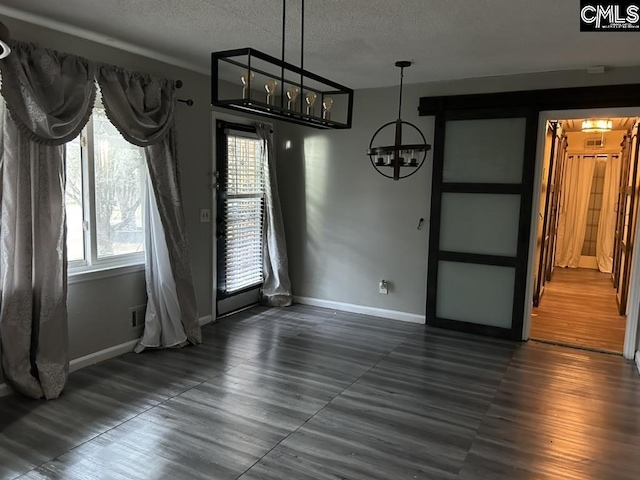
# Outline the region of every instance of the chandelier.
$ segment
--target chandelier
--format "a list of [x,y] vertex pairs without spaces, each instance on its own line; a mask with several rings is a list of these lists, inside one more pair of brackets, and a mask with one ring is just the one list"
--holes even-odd
[[[412,63],[408,61],[397,61],[395,66],[400,68],[400,89],[398,115],[398,119],[383,125],[375,132],[370,142],[367,152],[374,167],[381,175],[396,180],[407,178],[417,172],[424,163],[427,153],[431,148],[419,128],[412,124],[401,119],[404,69],[410,67]],[[378,137],[382,137],[393,129],[393,144],[374,146]],[[403,138],[411,135],[416,143],[403,143]]]
[[613,124],[612,120],[604,119],[591,119],[582,121],[581,131],[585,133],[608,132],[612,130]]
[[0,60],[5,58],[12,52],[8,44],[9,38],[9,30],[4,24],[0,22]]
[[285,61],[285,40],[286,0],[283,0],[282,21],[282,43],[281,60],[252,48],[243,48],[212,53],[212,105],[312,127],[326,129],[351,129],[353,104],[353,90],[333,81],[310,72],[304,69],[304,0],[301,0],[301,28],[300,63],[299,67]]

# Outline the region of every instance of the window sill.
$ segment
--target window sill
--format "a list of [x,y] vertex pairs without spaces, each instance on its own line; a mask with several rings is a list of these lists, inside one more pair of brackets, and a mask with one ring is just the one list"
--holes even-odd
[[68,283],[69,285],[108,278],[131,274],[145,271],[145,263],[136,263],[138,264],[133,264],[117,266],[102,266],[91,268],[82,267],[78,269],[70,269],[68,272]]

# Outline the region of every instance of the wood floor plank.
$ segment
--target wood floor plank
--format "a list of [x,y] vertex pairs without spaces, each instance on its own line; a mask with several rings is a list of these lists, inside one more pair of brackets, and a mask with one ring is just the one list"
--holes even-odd
[[634,365],[617,356],[534,342],[521,344],[354,314],[297,305],[289,309],[253,308],[204,329],[204,345],[177,351],[157,351],[128,355],[74,373],[61,399],[49,402],[34,401],[15,396],[0,400],[0,478],[80,480],[95,479],[298,479],[511,479],[636,479],[640,445],[640,377]]
[[637,467],[640,456],[640,416],[637,409],[640,396],[640,386],[635,366],[609,355],[534,343],[523,347],[516,352],[464,464],[459,478],[496,480],[509,479],[637,479]]
[[556,268],[552,281],[547,283],[539,307],[533,309],[530,335],[532,339],[537,339],[618,353],[622,353],[626,326],[626,318],[618,314],[615,291],[613,287],[610,274],[602,273],[596,270],[584,269]]
[[428,479],[452,479],[456,477],[495,394],[516,344],[491,340],[481,349],[475,337],[470,343],[474,346],[467,352],[456,342],[468,340],[469,336],[422,327],[336,398],[311,420],[284,441],[241,478],[245,480],[256,479],[275,480],[281,478],[311,479],[316,478],[382,479],[399,478]]

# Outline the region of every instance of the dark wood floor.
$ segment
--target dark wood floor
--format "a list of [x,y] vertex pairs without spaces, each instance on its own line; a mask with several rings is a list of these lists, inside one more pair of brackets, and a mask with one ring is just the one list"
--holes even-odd
[[425,326],[402,323],[296,305],[285,310],[256,308],[204,329],[204,345],[176,351],[148,351],[140,355],[130,354],[72,374],[68,387],[59,401],[43,402],[14,397],[0,399],[0,477],[39,479],[237,479],[290,480],[321,479],[510,479],[638,479],[640,451],[640,377],[634,365],[614,356],[536,343],[520,344],[431,329]]
[[555,268],[553,280],[547,284],[539,307],[533,309],[530,337],[537,339],[568,345],[572,345],[622,354],[626,324],[626,317],[619,315],[616,300],[616,294],[611,282],[611,275],[590,269]]

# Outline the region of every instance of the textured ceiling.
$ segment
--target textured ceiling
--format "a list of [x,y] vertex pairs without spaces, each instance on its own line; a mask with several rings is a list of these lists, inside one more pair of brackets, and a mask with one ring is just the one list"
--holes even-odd
[[[305,9],[305,68],[354,88],[387,86],[397,84],[398,72],[392,65],[397,59],[415,60],[415,66],[405,74],[408,83],[547,71],[581,69],[591,65],[622,66],[640,65],[640,50],[636,46],[639,33],[579,33],[579,2],[575,0],[307,0]],[[17,11],[27,12],[31,21],[38,18],[88,30],[97,39],[115,39],[177,59],[200,70],[208,70],[212,51],[251,46],[275,56],[280,56],[282,2],[278,0],[69,0],[2,0],[0,14],[20,17]],[[298,64],[300,32],[300,0],[288,0],[288,37],[287,59]]]

